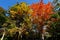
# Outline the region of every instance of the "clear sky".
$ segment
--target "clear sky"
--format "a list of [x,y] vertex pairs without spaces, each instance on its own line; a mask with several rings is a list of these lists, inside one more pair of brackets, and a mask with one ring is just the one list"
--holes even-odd
[[[7,10],[9,7],[17,3],[17,0],[0,0],[0,6]],[[40,1],[38,0],[18,0],[19,4],[21,2],[25,2],[29,4],[35,3]],[[44,3],[48,3],[48,1],[52,2],[54,0],[44,0]]]

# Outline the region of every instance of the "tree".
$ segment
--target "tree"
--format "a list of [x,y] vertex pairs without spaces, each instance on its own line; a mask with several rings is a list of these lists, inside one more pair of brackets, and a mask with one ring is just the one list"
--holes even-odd
[[[28,35],[25,33],[29,33],[29,29],[30,31],[32,27],[32,23],[30,18],[30,14],[32,11],[31,10],[25,2],[22,2],[22,3],[14,5],[15,6],[10,7],[9,12],[9,18],[8,16],[9,20],[8,18],[7,23],[10,25],[7,26],[8,30],[8,33],[12,35],[12,36],[15,35],[13,39],[15,40],[18,39],[16,40],[20,40],[17,38],[20,37],[22,33],[23,36],[23,34]],[[17,35],[15,34],[18,33]],[[10,29],[10,27],[11,27],[11,28]],[[21,33],[20,34],[20,32],[21,32]],[[16,39],[14,39],[14,38],[15,38]],[[17,36],[18,36],[18,37],[17,37]]]
[[5,19],[6,15],[5,16],[6,11],[1,7],[0,8],[0,26],[4,24],[3,23],[6,21],[6,17]]
[[53,8],[53,7],[51,3],[50,2],[46,4],[42,3],[44,2],[42,0],[41,2],[34,4],[33,3],[30,7],[33,11],[32,15],[31,13],[32,17],[33,19],[34,17],[33,21],[41,24],[40,25],[42,25],[42,24],[45,25],[43,23],[47,21],[45,20],[49,20],[50,19],[52,14],[53,14],[53,10],[52,12]]
[[[47,32],[43,29],[44,27],[42,26],[47,25],[46,22],[50,19],[52,14],[54,14],[53,9],[53,7],[51,3],[49,2],[46,4],[44,4],[42,0],[38,3],[37,3],[30,5],[30,7],[33,11],[33,13],[31,15],[33,19],[34,24],[37,24],[39,26],[36,26],[39,32],[43,34],[44,33]],[[45,31],[46,32],[44,32],[44,31]]]

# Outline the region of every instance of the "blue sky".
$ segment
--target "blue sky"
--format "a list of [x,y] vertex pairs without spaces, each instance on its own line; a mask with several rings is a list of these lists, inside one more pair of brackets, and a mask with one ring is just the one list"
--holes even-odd
[[[0,0],[0,6],[7,10],[9,7],[17,3],[17,0]],[[21,2],[25,2],[29,4],[35,3],[40,1],[38,0],[18,0],[19,4]],[[54,0],[44,0],[44,3],[48,3],[48,1],[52,2]]]

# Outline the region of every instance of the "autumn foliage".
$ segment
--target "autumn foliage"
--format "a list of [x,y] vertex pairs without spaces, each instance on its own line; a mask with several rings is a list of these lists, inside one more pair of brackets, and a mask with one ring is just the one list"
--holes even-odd
[[40,19],[46,20],[49,19],[51,14],[53,14],[53,10],[52,12],[53,8],[53,7],[51,3],[50,2],[46,4],[45,3],[44,4],[42,0],[41,2],[33,4],[29,6],[33,11],[32,15],[31,13],[32,17],[36,18],[37,16],[39,20]]
[[[0,27],[1,29],[0,29],[0,39],[2,39],[2,36],[4,40],[42,40],[43,38],[42,37],[45,37],[47,40],[50,40],[51,39],[51,40],[55,40],[55,37],[59,38],[57,36],[60,35],[60,8],[59,11],[55,12],[54,8],[55,9],[51,2],[48,2],[47,4],[44,3],[43,0],[41,0],[40,2],[37,3],[34,3],[30,5],[27,5],[27,3],[24,2],[18,3],[14,5],[7,10],[4,10],[3,8],[0,7]],[[51,37],[54,37],[51,39]],[[50,37],[50,39],[48,39]],[[58,40],[57,38],[56,40]],[[42,35],[43,34],[43,35]],[[54,38],[54,39],[53,39]],[[60,38],[59,39],[60,39]]]

